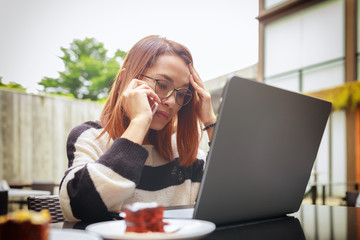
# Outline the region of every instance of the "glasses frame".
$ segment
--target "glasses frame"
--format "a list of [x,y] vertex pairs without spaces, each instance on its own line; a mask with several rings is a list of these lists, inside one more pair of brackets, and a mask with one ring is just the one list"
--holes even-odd
[[[176,89],[172,82],[167,80],[154,78],[143,74],[141,74],[139,75],[155,81],[155,94],[156,92],[156,88],[158,84],[158,81],[165,81],[169,83],[173,88],[173,89],[168,96],[164,97],[161,97],[159,96],[160,99],[166,99],[170,97],[173,93],[175,91],[176,91],[175,96],[175,102],[180,106],[184,106],[188,104],[191,100],[193,97],[194,93],[188,88],[180,88]],[[187,103],[182,105],[178,103],[177,97],[177,93],[181,90],[186,90],[191,93],[191,97]]]

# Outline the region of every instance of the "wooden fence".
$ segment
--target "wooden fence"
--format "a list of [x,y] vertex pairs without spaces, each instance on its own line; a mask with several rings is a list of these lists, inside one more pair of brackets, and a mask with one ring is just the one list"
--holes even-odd
[[0,179],[13,180],[18,180],[30,182],[35,181],[50,181],[60,182],[67,168],[66,145],[67,137],[71,129],[77,125],[89,120],[98,120],[102,109],[102,105],[92,102],[71,99],[63,97],[41,96],[14,91],[0,89]]

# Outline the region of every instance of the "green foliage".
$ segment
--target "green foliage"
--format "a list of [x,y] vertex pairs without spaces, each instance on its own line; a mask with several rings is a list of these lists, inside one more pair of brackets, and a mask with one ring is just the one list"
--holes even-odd
[[44,77],[39,83],[40,85],[44,86],[44,92],[66,95],[71,95],[79,99],[84,99],[97,100],[106,97],[109,91],[111,84],[117,73],[120,67],[119,61],[121,61],[125,58],[126,52],[119,50],[116,51],[113,57],[109,58],[107,55],[107,51],[102,43],[93,38],[86,38],[83,40],[79,40],[75,39],[70,45],[70,48],[61,48],[63,55],[60,59],[64,62],[65,69],[63,72],[59,72],[59,77],[57,78]]
[[359,81],[356,81],[352,82],[346,83],[340,86],[328,89],[322,90],[317,92],[307,93],[308,95],[322,99],[323,99],[332,103],[332,106],[333,110],[348,109],[354,110],[357,106],[360,106],[360,83]]
[[22,91],[24,91],[27,89],[25,88],[21,85],[15,82],[11,82],[7,84],[3,83],[2,81],[2,77],[0,77],[0,87],[5,88]]

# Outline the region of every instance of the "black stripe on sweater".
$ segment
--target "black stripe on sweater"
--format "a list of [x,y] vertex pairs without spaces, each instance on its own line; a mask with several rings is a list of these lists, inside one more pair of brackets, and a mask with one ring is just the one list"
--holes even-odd
[[74,154],[76,150],[75,148],[75,144],[80,135],[87,130],[91,128],[100,129],[102,128],[102,126],[96,122],[90,121],[88,121],[74,128],[73,128],[68,137],[66,148],[67,148],[68,164],[68,168],[70,168],[72,166],[74,158]]
[[75,173],[75,177],[68,182],[67,187],[67,191],[70,199],[70,204],[72,211],[74,217],[86,222],[93,222],[100,221],[111,220],[107,212],[107,208],[103,202],[98,192],[97,192],[86,167]]
[[[85,131],[91,128],[101,129],[102,127],[99,123],[92,121],[88,121],[74,128],[73,128],[69,134],[67,141],[66,147],[68,160],[68,168],[70,168],[73,164],[74,158],[75,158],[74,154],[76,150],[75,145],[76,142],[80,135]],[[71,170],[67,170],[64,175],[64,176],[61,181],[60,184],[59,190],[61,190],[63,181],[67,175],[70,171]]]
[[[114,142],[107,152],[100,156],[97,162],[102,164],[110,168],[116,172],[120,175],[138,184],[144,163],[148,156],[147,150],[140,145],[133,142],[127,139],[123,138],[119,138],[114,140]],[[99,129],[103,128],[96,122],[88,121],[76,127],[70,132],[67,143],[68,167],[70,168],[73,164],[74,159],[75,155],[74,154],[76,151],[75,144],[81,134],[91,128]],[[65,178],[68,173],[68,170],[65,174]],[[61,181],[60,188],[61,188],[62,183]]]
[[163,189],[168,187],[173,186],[179,185],[185,182],[185,180],[190,179],[194,182],[201,182],[202,177],[203,173],[204,160],[198,160],[192,165],[188,167],[180,166],[178,157],[175,160],[167,164],[158,167],[144,166],[140,182],[136,189],[151,191],[155,191]]
[[132,181],[137,185],[139,183],[144,164],[148,156],[148,151],[140,145],[133,142],[125,138],[117,138],[107,152],[102,155],[97,162],[106,166],[110,168],[117,173],[123,177],[128,179]]

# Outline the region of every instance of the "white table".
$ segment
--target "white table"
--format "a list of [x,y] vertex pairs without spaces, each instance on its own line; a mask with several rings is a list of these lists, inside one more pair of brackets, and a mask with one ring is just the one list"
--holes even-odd
[[[49,191],[40,190],[22,189],[15,189],[11,188],[9,189],[8,190],[8,199],[10,206],[9,204],[9,209],[10,213],[12,211],[20,208],[20,209],[25,205],[27,204],[27,198],[30,196],[34,196],[49,195],[52,193]],[[18,207],[14,207],[13,204],[15,204],[19,205]]]
[[8,191],[8,197],[11,198],[27,198],[28,196],[32,196],[32,195],[36,196],[45,195],[50,195],[50,191],[38,190],[19,189],[11,189],[11,187]]

